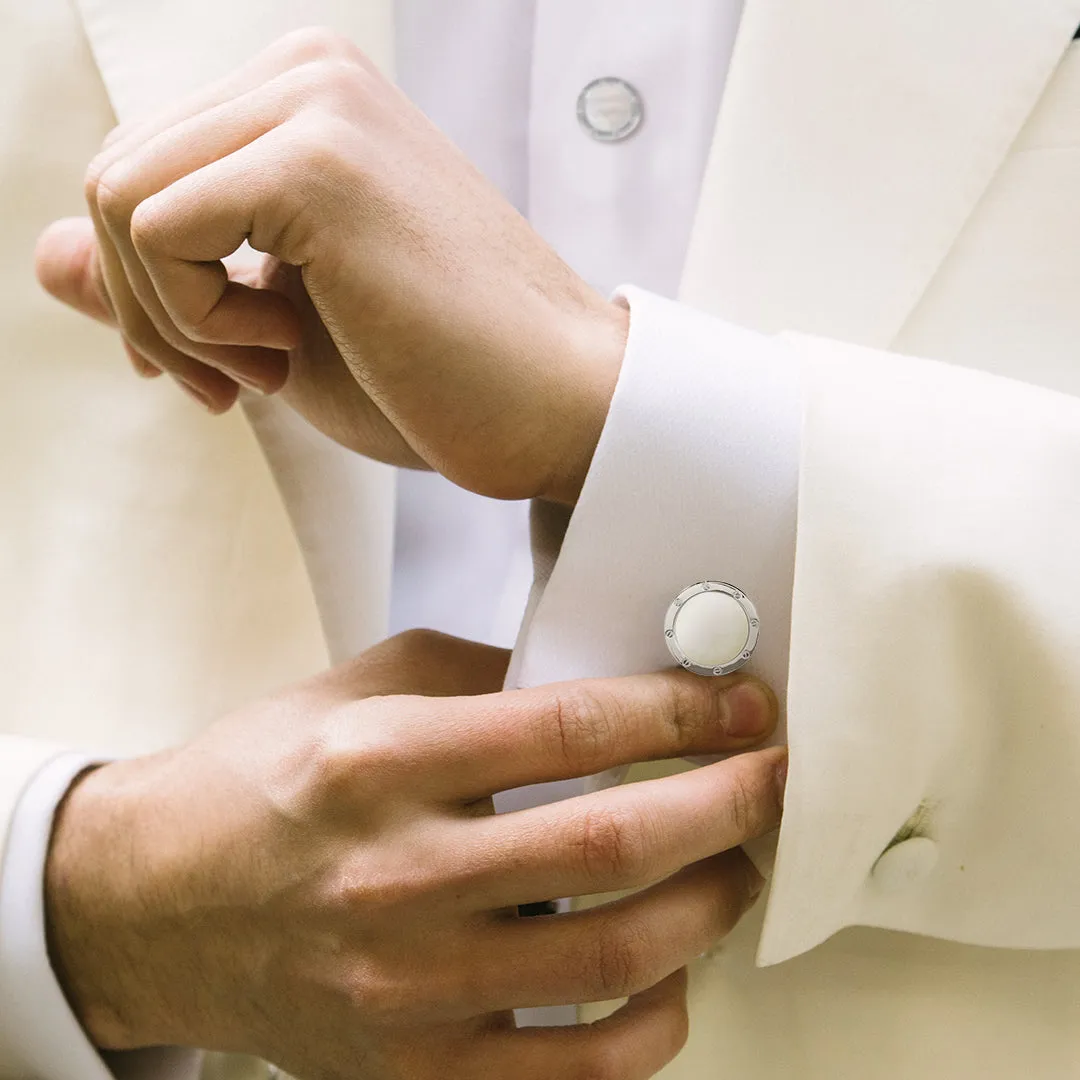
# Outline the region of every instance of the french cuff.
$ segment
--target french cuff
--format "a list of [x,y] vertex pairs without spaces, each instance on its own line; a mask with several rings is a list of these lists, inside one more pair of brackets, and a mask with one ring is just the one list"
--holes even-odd
[[108,1056],[108,1063],[94,1047],[69,1006],[50,963],[47,947],[43,883],[54,814],[76,777],[96,761],[83,755],[52,749],[15,804],[0,873],[0,1053],[0,1058],[12,1058],[36,1080],[193,1080],[198,1073],[199,1055],[186,1049],[164,1048]]
[[[749,331],[634,287],[621,287],[614,295],[630,309],[630,328],[621,371],[604,428],[578,502],[568,523],[563,509],[536,503],[532,520],[537,582],[511,664],[509,684],[523,686],[583,677],[615,676],[662,669],[673,664],[664,637],[664,617],[674,597],[689,585],[706,580],[729,582],[751,598],[760,619],[758,643],[747,669],[769,682],[781,700],[781,722],[773,741],[783,743],[799,479],[803,393],[798,365],[789,343]],[[776,834],[746,848],[762,873],[770,873],[776,848]],[[620,781],[624,769],[592,778],[593,790]]]

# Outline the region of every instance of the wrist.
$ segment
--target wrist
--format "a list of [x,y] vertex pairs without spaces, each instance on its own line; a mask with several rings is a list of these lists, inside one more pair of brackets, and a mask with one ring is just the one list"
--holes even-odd
[[571,440],[542,490],[540,497],[566,505],[576,504],[587,475],[607,417],[624,356],[629,330],[629,308],[623,303],[616,300],[586,311],[571,336],[575,360],[573,367],[577,374],[571,415],[560,414],[560,422],[569,421]]
[[135,896],[130,877],[141,861],[136,850],[136,823],[117,781],[131,764],[119,763],[88,771],[76,780],[57,810],[46,864],[44,887],[45,914],[50,962],[72,1009],[91,1041],[100,1049],[124,1050],[171,1041],[159,1037],[152,1022],[153,980],[145,978],[150,943],[139,943]]

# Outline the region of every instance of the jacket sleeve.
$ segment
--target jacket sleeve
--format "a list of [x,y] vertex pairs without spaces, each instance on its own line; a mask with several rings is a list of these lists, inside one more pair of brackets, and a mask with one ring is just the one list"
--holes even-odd
[[[586,485],[519,643],[512,670],[521,684],[662,667],[670,662],[663,640],[663,615],[676,591],[703,577],[730,577],[758,601],[764,652],[755,656],[759,672],[786,693],[791,769],[758,962],[776,963],[812,948],[846,925],[871,925],[989,946],[1056,949],[1080,947],[1076,902],[1080,889],[1080,568],[1080,399],[977,371],[808,337],[771,338],[747,332],[678,304],[628,288],[632,328],[619,385]],[[745,375],[748,362],[772,373],[747,376],[752,391],[733,389],[731,371]],[[770,410],[759,398],[770,377],[779,406]],[[787,428],[792,403],[798,417],[795,439]]]

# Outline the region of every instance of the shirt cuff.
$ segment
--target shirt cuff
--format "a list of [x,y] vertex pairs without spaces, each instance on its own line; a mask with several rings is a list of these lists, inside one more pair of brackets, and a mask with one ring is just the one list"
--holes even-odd
[[538,558],[544,580],[519,643],[513,671],[518,685],[535,685],[552,680],[629,674],[671,666],[663,632],[666,609],[679,591],[700,579],[724,580],[738,586],[754,601],[762,621],[759,642],[749,669],[768,680],[782,697],[787,673],[797,507],[802,392],[796,362],[786,346],[634,287],[622,287],[614,294],[630,307],[630,330],[620,376],[591,467],[553,564],[542,539]]
[[32,780],[15,807],[0,875],[0,1033],[6,1053],[21,1063],[27,1077],[43,1080],[187,1080],[197,1075],[198,1055],[191,1051],[169,1048],[110,1055],[108,1066],[91,1042],[69,1006],[50,963],[47,948],[43,880],[55,812],[76,777],[95,762],[78,753],[65,753],[49,761]]
[[[800,370],[790,346],[633,287],[624,286],[614,294],[630,308],[630,329],[620,376],[588,475],[569,523],[557,511],[538,505],[533,514],[538,582],[511,666],[512,684],[526,686],[573,678],[624,675],[672,666],[664,635],[664,618],[671,601],[684,588],[700,580],[722,580],[737,586],[753,600],[762,621],[758,645],[747,669],[771,683],[783,705],[787,679],[803,403]],[[758,866],[768,873],[776,837],[748,849]],[[593,789],[617,782],[624,769],[593,778]],[[773,741],[786,739],[782,721]]]

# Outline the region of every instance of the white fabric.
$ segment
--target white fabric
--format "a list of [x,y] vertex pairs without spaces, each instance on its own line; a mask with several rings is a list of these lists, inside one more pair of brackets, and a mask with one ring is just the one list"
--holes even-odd
[[[496,5],[486,0],[397,0],[397,73],[405,92],[448,134],[583,277],[605,294],[626,280],[669,296],[677,291],[722,88],[742,7],[741,0],[677,0],[659,6],[651,0],[514,0]],[[513,645],[531,583],[526,505],[495,502],[463,491],[437,476],[405,472],[399,477],[391,630],[420,625],[503,646]],[[645,114],[640,129],[624,143],[602,144],[584,134],[577,119],[577,98],[586,84],[610,74],[629,81],[643,98]]]
[[[0,1076],[7,1080],[91,1080],[113,1076],[181,1080],[199,1067],[192,1053],[152,1051],[100,1061],[66,1004],[42,948],[41,865],[55,807],[66,789],[62,765],[41,771],[59,750],[43,740],[91,748],[97,757],[141,753],[186,740],[224,711],[325,666],[328,649],[315,615],[317,605],[338,656],[368,646],[384,634],[390,533],[388,469],[334,450],[348,478],[332,501],[309,491],[308,505],[322,506],[323,518],[294,532],[250,427],[240,413],[214,420],[177,396],[173,387],[134,382],[113,334],[60,309],[33,282],[33,246],[38,232],[54,218],[84,212],[81,176],[118,114],[127,118],[225,73],[285,31],[319,19],[348,33],[386,63],[390,11],[343,0],[251,9],[205,1],[149,7],[136,3],[0,0],[0,100],[4,113],[0,200],[8,209],[0,268],[0,322],[5,331],[4,380],[17,390],[4,396],[0,460],[3,520],[0,574],[5,602],[0,632],[5,660],[0,676],[5,704],[0,739],[0,984],[20,1003],[0,1017]],[[313,597],[308,574],[319,569],[319,552],[334,546],[347,555],[336,575],[350,595]],[[279,469],[279,485],[295,470],[297,486],[328,470],[302,453]],[[214,49],[189,41],[188,30],[199,23],[215,26]],[[272,403],[265,403],[260,431],[274,457]],[[304,534],[309,566],[302,561],[296,534]],[[175,46],[179,53],[167,62],[160,53]],[[331,535],[343,523],[351,534]]]
[[628,674],[670,666],[662,622],[672,598],[687,585],[706,579],[729,580],[752,596],[762,621],[762,632],[750,667],[783,692],[786,680],[797,493],[801,404],[795,362],[764,336],[716,321],[637,288],[619,290],[631,306],[630,336],[609,416],[558,558],[515,655],[513,680],[531,686],[551,679]]
[[[1075,865],[1077,729],[1076,630],[1070,611],[1076,506],[1075,399],[839,342],[908,352],[1078,392],[1080,245],[1080,52],[1069,44],[1080,17],[1080,0],[987,5],[979,0],[749,0],[725,93],[692,237],[681,297],[718,317],[716,323],[659,300],[653,313],[702,357],[738,323],[764,333],[791,329],[835,338],[769,343],[802,368],[806,405],[790,657],[791,779],[772,895],[717,951],[692,967],[690,1042],[664,1080],[699,1080],[729,1073],[761,1080],[1072,1077],[1080,1066],[1080,956],[1065,948],[1077,933],[1066,903]],[[99,59],[127,107],[152,91],[231,63],[243,23],[274,33],[286,5],[260,0],[258,19],[240,1],[154,5],[171,33],[152,37],[141,0],[82,0]],[[876,896],[867,875],[884,848],[928,831],[939,845],[938,863],[902,898]],[[651,510],[604,494],[604,474],[621,490],[618,446],[610,442],[606,470],[590,475],[591,501],[613,512],[599,537]],[[588,560],[589,534],[572,526],[564,547],[537,551],[542,582]],[[712,499],[725,463],[710,452],[680,464],[699,498]],[[36,771],[6,737],[0,756],[0,805]],[[518,656],[539,680],[570,674],[576,658],[535,652],[527,628]],[[672,565],[644,548],[615,568],[628,589],[651,590],[653,568]],[[304,6],[309,18],[359,12],[368,30],[390,12],[383,0],[354,0],[335,11],[329,1]],[[941,932],[1046,948],[988,948],[850,924],[862,921]],[[678,424],[707,429],[717,402],[690,389],[678,403]],[[79,495],[43,466],[28,473],[50,505],[72,506]],[[136,521],[91,474],[81,485],[103,501],[102,519]],[[624,641],[632,656],[656,648],[655,624],[642,621]],[[666,348],[641,360],[668,401]],[[920,654],[929,612],[941,618],[940,649]],[[808,953],[758,971],[752,960],[791,957],[840,926],[846,927]],[[57,564],[60,554],[28,547],[28,570]],[[85,715],[70,709],[54,730],[70,739]],[[560,514],[537,512],[538,535],[556,536]],[[650,112],[637,136],[606,151],[631,148],[649,131]],[[195,638],[202,629],[193,612],[183,627]],[[57,436],[42,412],[34,426]],[[130,584],[118,564],[113,588]],[[79,68],[54,64],[56,79]],[[596,617],[600,633],[622,631]],[[543,590],[530,603],[541,619]],[[92,619],[71,626],[91,634]]]
[[[57,804],[62,800],[73,779],[90,765],[92,760],[77,752],[58,755],[41,768],[21,800],[13,818],[2,870],[4,881],[39,882],[38,889],[3,888],[0,897],[0,1041],[18,1055],[18,1065],[35,1077],[76,1076],[90,1080],[111,1075],[96,1050],[78,1033],[59,985],[50,974],[40,883],[43,879],[50,829],[40,827],[41,822],[50,822]],[[140,1055],[138,1061],[144,1067],[136,1072],[124,1070],[125,1080],[154,1077],[181,1080],[185,1070],[177,1072],[170,1066],[173,1061],[187,1065],[187,1075],[193,1075],[194,1056],[182,1051],[163,1050],[151,1055]]]
[[[398,80],[414,100],[442,127],[589,280],[604,291],[630,276],[670,293],[675,292],[740,6],[738,1],[679,0],[662,11],[645,2],[595,4],[589,11],[561,0],[528,0],[496,6],[476,0],[447,5],[429,0],[399,0],[396,6]],[[390,624],[392,631],[421,625],[509,647],[517,634],[532,578],[526,504],[501,503],[464,492],[433,474],[402,472],[398,478],[398,504]],[[332,660],[341,660],[362,648],[370,634],[368,613],[382,603],[369,563],[385,541],[369,512],[372,484],[387,486],[387,474],[339,451],[272,400],[246,397],[246,410],[276,476],[302,547]],[[14,819],[0,898],[10,894],[8,940],[37,941],[30,914],[40,923],[40,906],[24,902],[38,890],[42,852],[55,805],[65,792],[47,772],[34,780]],[[13,1045],[52,1078],[68,1047],[85,1043],[55,983],[43,947],[20,959],[20,975],[33,988],[38,1023],[11,1027]],[[645,98],[647,114],[642,130],[624,146],[596,148],[576,124],[576,97],[587,81],[614,72],[631,81]],[[112,45],[124,76],[109,85],[119,109],[148,107],[136,90],[142,58]],[[575,782],[508,793],[499,802],[504,811],[580,790]],[[156,1056],[125,1055],[110,1060],[128,1076],[150,1076],[164,1066]],[[101,1059],[82,1050],[83,1067],[105,1075]],[[103,5],[86,0],[88,18],[103,19]],[[195,1068],[191,1056],[170,1060],[171,1067]],[[0,944],[0,974],[12,968]],[[574,45],[574,64],[567,64],[567,43]],[[114,54],[99,45],[99,56],[108,61]]]

